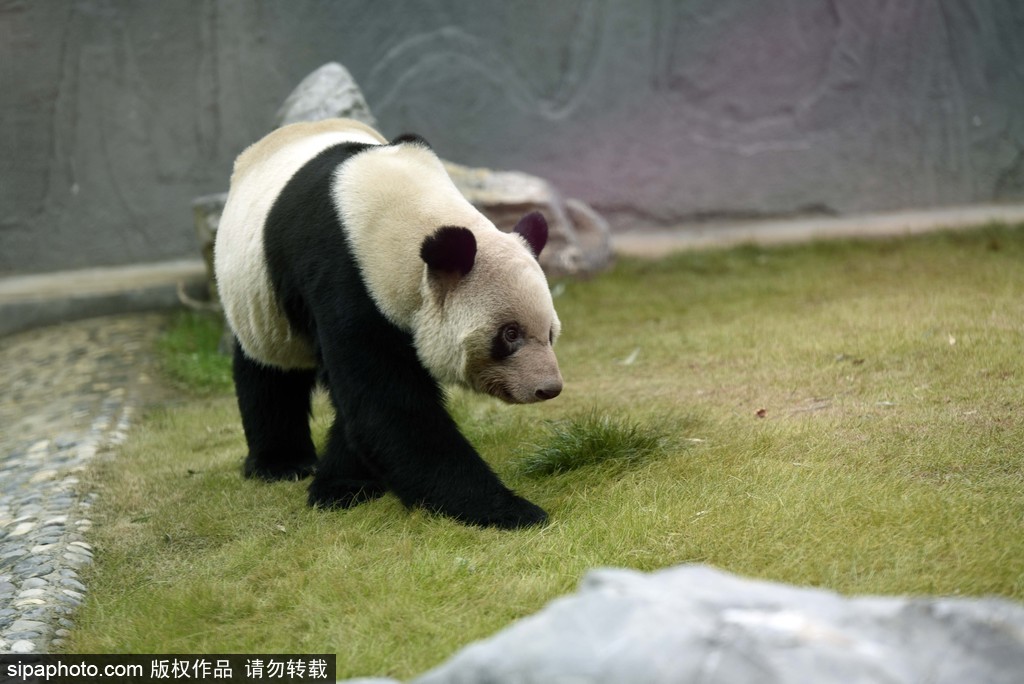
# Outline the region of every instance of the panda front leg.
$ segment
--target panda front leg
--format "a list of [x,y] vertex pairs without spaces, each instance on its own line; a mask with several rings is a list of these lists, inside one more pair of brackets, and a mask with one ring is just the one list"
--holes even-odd
[[[396,494],[407,507],[420,506],[470,524],[514,528],[543,523],[548,517],[542,509],[508,489],[461,434],[446,409],[441,388],[421,365],[409,337],[377,315],[348,320],[346,325],[324,326],[320,341],[338,411],[332,432],[344,431],[351,456],[356,456],[373,479]],[[333,465],[322,464],[310,487],[310,502],[331,496]],[[349,494],[343,486],[333,495],[343,500]]]
[[310,506],[332,509],[349,508],[363,502],[377,498],[386,492],[386,488],[372,472],[359,454],[350,447],[345,432],[345,421],[341,418],[337,402],[332,391],[331,396],[335,406],[336,418],[330,429],[326,449],[318,464],[317,475],[309,487],[308,502]]
[[247,357],[236,340],[233,363],[233,373],[243,428],[249,451],[242,468],[246,477],[271,481],[303,479],[314,472],[317,461],[309,426],[311,394],[316,379],[315,370],[284,370],[263,365]]

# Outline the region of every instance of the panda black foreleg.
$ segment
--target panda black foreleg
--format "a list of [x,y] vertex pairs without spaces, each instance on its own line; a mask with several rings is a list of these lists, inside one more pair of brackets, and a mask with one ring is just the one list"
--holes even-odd
[[243,464],[243,472],[246,477],[268,480],[289,480],[302,479],[314,473],[317,461],[309,426],[311,394],[316,378],[313,370],[284,370],[262,365],[247,357],[236,340],[233,364],[233,372],[239,408],[249,452]]
[[[409,338],[378,316],[368,316],[323,328],[331,333],[321,336],[323,358],[329,372],[338,413],[336,421],[344,421],[344,432],[351,455],[357,455],[372,478],[394,492],[407,507],[420,506],[470,524],[513,528],[545,522],[546,512],[507,488],[462,435],[445,408],[442,391],[420,363]],[[316,474],[310,488],[311,503],[331,495],[333,465],[323,464]],[[335,498],[348,496],[343,488]],[[345,340],[357,340],[346,346]]]
[[345,432],[345,423],[335,402],[336,418],[330,429],[326,449],[318,464],[316,477],[309,487],[308,502],[310,506],[332,509],[339,508],[349,508],[363,502],[377,498],[386,492],[386,488],[375,476],[358,453],[350,448]]

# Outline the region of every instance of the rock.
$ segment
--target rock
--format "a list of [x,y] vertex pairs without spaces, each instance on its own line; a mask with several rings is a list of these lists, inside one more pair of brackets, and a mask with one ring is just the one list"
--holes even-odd
[[544,269],[550,276],[574,276],[597,271],[607,266],[612,261],[610,227],[594,210],[580,200],[565,200],[557,190],[544,179],[520,172],[467,167],[445,161],[446,171],[462,194],[500,229],[509,233],[523,215],[536,209],[546,216],[549,226],[549,242],[539,258]]
[[39,633],[48,629],[48,626],[44,623],[39,621],[24,619],[16,620],[9,628],[11,632],[29,631]]
[[10,646],[10,652],[16,654],[24,654],[36,652],[36,648],[32,642],[27,640],[16,640]]
[[829,682],[864,682],[956,684],[962,682],[1017,683],[1024,668],[1024,607],[1004,600],[882,597],[846,598],[832,592],[745,579],[703,566],[680,566],[648,575],[628,570],[601,570],[589,572],[577,594],[554,601],[536,615],[521,620],[491,638],[466,647],[442,665],[416,680],[416,684],[454,684],[485,681],[495,684],[576,681],[592,683],[727,682],[734,684],[787,684]]
[[330,62],[320,67],[305,77],[286,99],[277,113],[277,126],[281,127],[292,123],[321,120],[331,118],[353,118],[374,128],[378,126],[360,89],[347,69],[337,62]]

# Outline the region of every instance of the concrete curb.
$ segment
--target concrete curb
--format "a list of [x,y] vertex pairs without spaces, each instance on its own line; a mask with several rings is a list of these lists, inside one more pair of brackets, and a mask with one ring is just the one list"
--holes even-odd
[[663,256],[674,251],[728,247],[746,244],[767,246],[833,239],[897,237],[946,230],[966,230],[992,223],[1016,224],[1024,222],[1024,205],[1017,204],[985,205],[838,217],[797,218],[785,220],[738,222],[712,222],[682,226],[674,230],[612,234],[612,243],[614,252],[624,255],[651,258]]
[[0,279],[0,337],[37,327],[105,315],[169,309],[179,306],[178,287],[183,286],[189,289],[203,285],[206,280],[205,266],[201,258],[119,267],[99,268],[11,277]]

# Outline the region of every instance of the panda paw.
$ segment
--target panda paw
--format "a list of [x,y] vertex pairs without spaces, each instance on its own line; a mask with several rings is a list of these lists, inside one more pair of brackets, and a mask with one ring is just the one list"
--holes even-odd
[[386,488],[379,483],[372,480],[337,480],[325,483],[315,479],[308,489],[308,506],[327,509],[346,509],[367,501],[378,498],[386,492]]
[[297,462],[283,462],[276,460],[254,458],[251,453],[245,460],[243,466],[243,473],[246,478],[268,481],[299,481],[314,474],[316,466],[316,458],[307,458]]
[[540,507],[525,499],[512,493],[509,498],[500,505],[483,512],[468,512],[454,517],[469,523],[485,527],[494,527],[502,529],[514,529],[545,524],[548,519],[547,513]]

